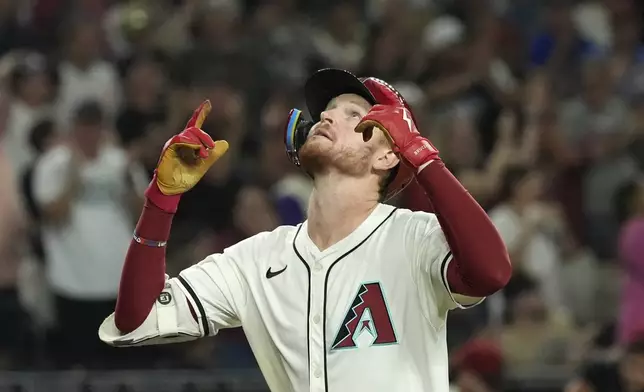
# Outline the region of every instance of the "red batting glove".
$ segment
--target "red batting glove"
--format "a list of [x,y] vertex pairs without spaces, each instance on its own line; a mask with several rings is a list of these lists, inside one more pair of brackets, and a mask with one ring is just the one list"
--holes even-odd
[[439,160],[438,151],[427,138],[423,137],[418,131],[410,111],[406,108],[398,105],[394,106],[390,105],[374,105],[367,115],[364,117],[356,128],[356,132],[361,133],[375,126],[381,129],[393,147],[393,151],[398,153],[403,162],[417,170],[424,165],[432,161]]
[[151,182],[145,193],[146,198],[155,205],[166,212],[173,213],[177,211],[181,195],[194,187],[205,174],[208,169],[228,150],[228,143],[224,140],[213,141],[211,137],[200,129],[211,108],[210,101],[205,101],[194,112],[192,117],[188,122],[184,130],[167,141],[163,149]]

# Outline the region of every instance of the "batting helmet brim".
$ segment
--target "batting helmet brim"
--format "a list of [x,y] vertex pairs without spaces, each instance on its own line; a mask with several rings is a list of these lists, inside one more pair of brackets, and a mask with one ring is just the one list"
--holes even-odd
[[328,68],[317,71],[307,81],[304,88],[304,93],[307,107],[311,117],[314,122],[320,121],[320,116],[332,99],[343,94],[355,94],[363,98],[373,105],[378,103],[376,99],[365,85],[356,76],[346,70]]

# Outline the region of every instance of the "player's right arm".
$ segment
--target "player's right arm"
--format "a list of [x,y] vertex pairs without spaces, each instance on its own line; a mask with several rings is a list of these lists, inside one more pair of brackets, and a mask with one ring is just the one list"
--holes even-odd
[[[200,128],[210,109],[210,104],[207,100],[196,110],[183,131],[169,140],[164,147],[153,178],[145,194],[146,198],[145,205],[126,256],[121,278],[115,313],[106,319],[98,331],[101,339],[111,344],[135,344],[139,340],[154,340],[152,335],[174,335],[201,336],[212,334],[210,326],[206,324],[205,305],[196,293],[197,287],[208,286],[209,268],[216,261],[224,269],[228,266],[234,271],[234,256],[225,254],[210,257],[185,271],[177,278],[169,279],[165,274],[165,245],[169,236],[172,219],[177,210],[181,195],[194,187],[214,162],[228,150],[227,141],[214,141]],[[215,299],[232,293],[211,293]],[[207,292],[200,288],[203,297],[209,297]],[[209,290],[218,290],[216,286]],[[217,257],[222,260],[213,260]]]
[[255,243],[262,238],[255,236],[226,249],[223,253],[210,255],[200,262],[180,272],[178,276],[171,278],[164,276],[165,281],[162,290],[156,297],[141,325],[127,333],[116,327],[115,314],[110,315],[102,324],[99,330],[99,338],[112,346],[132,346],[181,342],[214,335],[221,329],[240,326],[248,296],[248,287],[240,267],[241,261],[254,258]]

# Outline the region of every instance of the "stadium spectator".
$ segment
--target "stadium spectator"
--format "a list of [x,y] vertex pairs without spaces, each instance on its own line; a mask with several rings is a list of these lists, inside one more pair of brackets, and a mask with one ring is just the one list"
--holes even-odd
[[42,213],[43,225],[42,231],[49,283],[54,294],[57,323],[57,334],[63,356],[62,365],[81,365],[91,363],[100,357],[102,347],[92,331],[101,323],[105,313],[114,307],[122,265],[134,225],[130,208],[142,208],[142,191],[133,186],[130,176],[130,164],[124,151],[113,145],[107,139],[104,114],[99,105],[91,101],[82,104],[76,111],[71,132],[64,142],[53,148],[40,158],[36,166],[33,181],[33,190],[37,206]]
[[502,391],[504,366],[504,358],[501,350],[495,342],[482,339],[474,339],[465,344],[455,352],[452,362],[454,377],[453,383],[456,392],[493,392]]
[[550,310],[557,310],[562,304],[560,273],[562,260],[562,250],[560,245],[565,234],[564,222],[556,205],[551,204],[543,199],[544,185],[545,178],[543,173],[537,170],[525,168],[515,168],[508,171],[504,178],[500,194],[501,203],[490,211],[490,216],[504,240],[515,268],[524,272],[537,282],[539,291]]
[[26,240],[25,236],[27,223],[15,177],[14,169],[4,149],[0,149],[0,177],[3,187],[0,193],[0,312],[3,320],[0,332],[0,367],[12,369],[28,366],[24,361],[27,352],[33,340],[33,336],[28,336],[31,329],[30,322],[20,300],[18,283],[20,266],[23,259],[26,245]]
[[635,162],[623,152],[627,142],[627,126],[628,108],[622,100],[614,94],[608,64],[604,61],[597,60],[586,63],[583,69],[583,90],[580,96],[562,105],[560,120],[562,133],[567,146],[580,156],[581,161],[586,167],[581,179],[583,212],[585,216],[587,242],[601,258],[609,258],[614,256],[617,227],[610,202],[617,187],[636,172]]
[[641,338],[634,341],[625,347],[624,353],[618,359],[592,360],[583,366],[579,373],[578,377],[569,383],[564,392],[638,392],[644,390],[644,342]]
[[553,82],[555,96],[562,98],[570,97],[578,91],[581,84],[580,73],[581,67],[585,59],[595,52],[596,48],[579,34],[576,27],[572,16],[574,0],[550,0],[545,2],[543,30],[535,36],[530,45],[530,60],[532,66],[546,69]]
[[98,25],[92,20],[77,19],[66,25],[65,38],[62,50],[64,55],[58,70],[60,81],[58,98],[56,104],[56,113],[57,125],[62,132],[67,132],[72,125],[75,108],[87,100],[94,100],[99,103],[107,124],[111,125],[117,110],[122,101],[121,88],[116,69],[112,63],[103,59],[103,39]]
[[531,369],[537,369],[551,365],[570,366],[578,353],[582,342],[579,334],[565,314],[548,309],[543,299],[536,283],[526,276],[515,275],[510,287],[506,288],[507,311],[506,309],[507,325],[501,330],[500,337],[501,347],[508,374],[519,374]]
[[319,30],[313,34],[313,44],[317,51],[321,56],[326,66],[350,70],[355,72],[361,62],[364,55],[364,44],[365,36],[364,26],[361,22],[358,6],[350,2],[338,2],[331,5],[326,12],[325,22]]
[[644,315],[641,304],[644,299],[644,251],[642,247],[644,243],[644,185],[639,181],[632,181],[622,186],[617,193],[614,202],[621,227],[619,238],[619,257],[623,271],[623,278],[618,327],[619,334],[618,339],[621,344],[627,344],[640,334],[644,333]]
[[9,110],[5,131],[3,135],[3,147],[11,160],[18,176],[22,173],[26,165],[33,160],[35,151],[31,149],[29,142],[30,132],[33,126],[46,117],[51,115],[52,105],[55,95],[56,73],[44,55],[37,53],[28,53],[18,56],[17,63],[12,67],[9,84],[11,94],[13,98]]

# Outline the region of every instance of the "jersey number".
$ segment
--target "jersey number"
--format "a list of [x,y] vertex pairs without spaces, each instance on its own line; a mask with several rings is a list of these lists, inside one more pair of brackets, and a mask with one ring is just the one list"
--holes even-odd
[[366,283],[360,285],[359,289],[353,301],[335,338],[331,350],[339,349],[354,348],[364,345],[387,345],[397,343],[397,339],[392,321],[380,283]]

